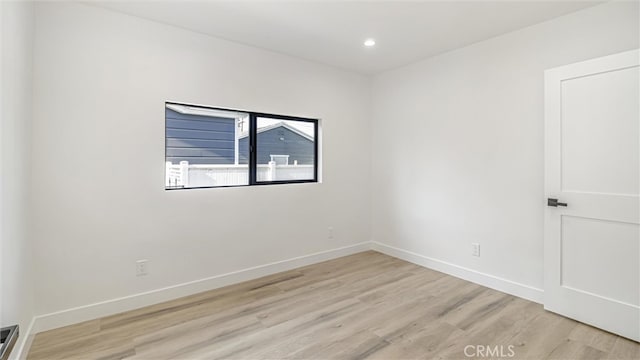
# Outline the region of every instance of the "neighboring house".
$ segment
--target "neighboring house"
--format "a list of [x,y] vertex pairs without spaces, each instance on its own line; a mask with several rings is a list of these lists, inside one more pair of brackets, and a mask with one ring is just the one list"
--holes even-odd
[[[206,164],[221,165],[248,164],[248,133],[239,133],[236,141],[236,131],[239,119],[247,114],[206,109],[172,104],[168,104],[165,110],[166,126],[166,161],[176,164],[186,160],[191,164]],[[273,159],[279,165],[292,165],[296,163],[302,165],[313,164],[314,158],[314,141],[313,137],[294,127],[284,122],[280,122],[258,129],[257,137],[258,145],[257,164],[267,164]]]
[[[166,161],[170,161],[175,164],[181,161],[187,161],[191,164],[235,164],[236,120],[235,118],[182,113],[166,107]],[[177,106],[172,106],[178,110],[181,109]]]
[[[279,165],[294,165],[296,162],[300,165],[308,165],[314,163],[314,138],[311,136],[283,122],[279,122],[272,125],[257,129],[257,164],[268,164],[272,159]],[[239,148],[240,164],[247,164],[248,160],[248,133],[243,133],[239,139]]]

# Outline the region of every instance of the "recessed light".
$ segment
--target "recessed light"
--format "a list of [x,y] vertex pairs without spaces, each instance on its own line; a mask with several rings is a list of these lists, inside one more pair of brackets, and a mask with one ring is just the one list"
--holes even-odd
[[374,39],[366,39],[364,42],[364,46],[369,47],[371,47],[375,45],[376,43]]

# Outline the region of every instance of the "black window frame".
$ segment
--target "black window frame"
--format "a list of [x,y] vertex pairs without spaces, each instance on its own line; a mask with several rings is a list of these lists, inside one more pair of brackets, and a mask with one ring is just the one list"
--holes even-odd
[[[223,188],[236,187],[289,184],[310,183],[318,183],[318,162],[319,156],[318,152],[319,148],[319,119],[296,116],[284,115],[259,112],[228,108],[217,107],[202,105],[170,101],[165,101],[165,109],[168,104],[195,107],[223,111],[237,112],[249,114],[249,139],[248,184],[212,186],[190,187],[175,187],[167,188],[165,184],[165,191],[197,189]],[[313,179],[291,180],[257,181],[257,118],[265,118],[277,120],[294,121],[313,123],[314,127],[314,162]],[[167,118],[165,115],[165,162],[167,157]]]

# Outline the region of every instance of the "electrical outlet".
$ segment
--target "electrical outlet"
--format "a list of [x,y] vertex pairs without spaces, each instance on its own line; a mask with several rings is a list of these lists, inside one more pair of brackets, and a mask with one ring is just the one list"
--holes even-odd
[[136,261],[136,276],[143,276],[148,275],[148,260],[140,260]]
[[334,228],[330,226],[329,228],[328,226],[328,237],[329,239],[333,239],[334,237]]
[[478,243],[472,243],[472,256],[480,257],[480,244]]

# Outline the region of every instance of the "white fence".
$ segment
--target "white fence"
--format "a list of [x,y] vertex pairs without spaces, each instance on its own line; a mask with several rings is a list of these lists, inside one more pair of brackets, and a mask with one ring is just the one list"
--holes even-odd
[[[247,185],[249,180],[248,165],[238,165],[190,164],[186,161],[182,161],[178,164],[173,164],[170,162],[166,162],[166,179],[165,184],[167,188],[204,187],[238,185]],[[257,181],[296,180],[313,179],[314,173],[314,169],[313,165],[277,165],[272,161],[267,164],[257,164]]]

